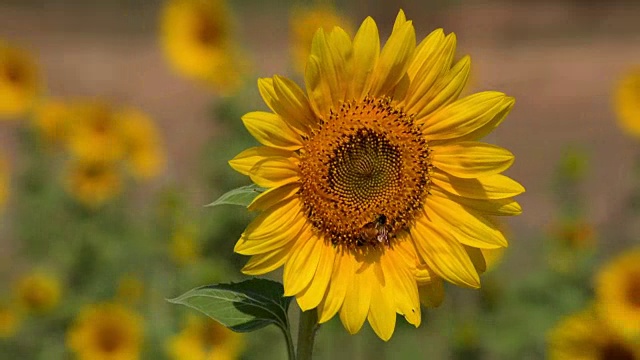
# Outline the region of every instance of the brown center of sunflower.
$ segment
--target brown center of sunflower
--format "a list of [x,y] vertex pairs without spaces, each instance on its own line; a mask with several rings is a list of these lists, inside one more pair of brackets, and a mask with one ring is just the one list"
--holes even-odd
[[202,326],[200,334],[200,338],[203,344],[207,346],[215,347],[225,343],[227,335],[224,331],[227,329],[213,321],[208,321]]
[[429,149],[420,130],[413,122],[413,117],[394,107],[388,98],[378,99],[366,97],[363,101],[345,102],[337,112],[332,111],[328,117],[312,135],[301,151],[301,161],[300,168],[302,183],[300,194],[308,217],[314,228],[336,245],[344,245],[350,248],[369,246],[388,245],[398,232],[408,227],[416,212],[421,206],[428,189],[430,164]]
[[627,299],[632,306],[640,309],[640,272],[632,274],[629,278],[629,281],[627,289]]
[[114,322],[108,321],[103,324],[97,329],[96,338],[97,345],[103,352],[107,353],[111,353],[116,351],[121,348],[125,341],[125,338],[123,333],[123,329]]
[[205,46],[210,46],[218,44],[220,40],[222,32],[220,27],[218,23],[211,17],[204,14],[200,14],[200,15],[196,17],[195,25],[194,27],[195,37],[199,43]]
[[624,345],[616,342],[611,342],[604,345],[600,350],[598,359],[603,360],[637,360],[636,357],[631,349]]
[[18,85],[22,83],[26,76],[25,72],[22,66],[16,62],[10,62],[4,64],[4,69],[0,70],[0,74],[4,73],[3,74],[4,79],[5,78],[7,82],[11,84]]

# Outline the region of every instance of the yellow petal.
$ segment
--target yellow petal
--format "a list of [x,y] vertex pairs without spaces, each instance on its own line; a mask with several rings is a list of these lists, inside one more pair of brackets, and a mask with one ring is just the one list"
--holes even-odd
[[[467,83],[470,71],[470,58],[466,56],[460,60],[447,72],[439,77],[433,86],[429,90],[421,101],[424,106],[419,108],[414,105],[414,109],[420,109],[416,114],[416,123],[420,124],[430,121],[429,116],[438,112],[445,106],[453,102],[457,99]],[[451,34],[446,37],[455,39],[455,34]]]
[[245,266],[241,269],[244,274],[253,276],[265,274],[275,270],[284,264],[290,256],[294,242],[290,242],[290,243],[279,249],[269,252],[252,256]]
[[[385,282],[385,290],[393,295],[394,302],[398,312],[405,316],[408,322],[417,327],[420,324],[421,318],[417,285],[413,272],[408,266],[415,264],[415,260],[418,255],[414,253],[413,258],[404,258],[399,252],[394,249],[386,252],[381,258],[381,264]],[[413,246],[410,241],[403,241],[403,246],[407,244]]]
[[416,222],[414,229],[411,233],[419,254],[428,266],[431,269],[442,278],[457,285],[475,288],[480,286],[479,276],[464,248],[453,236],[450,232],[432,223],[423,220]]
[[514,216],[522,214],[522,209],[518,202],[517,202],[512,198],[490,200],[482,199],[483,200],[457,197],[455,195],[451,195],[452,199],[468,208],[473,209],[485,215],[502,216]]
[[432,146],[432,162],[435,167],[457,177],[466,178],[477,178],[492,175],[503,172],[513,164],[514,160],[513,154],[507,150],[498,146],[479,142],[468,141],[468,142],[453,143],[449,145],[444,145]]
[[333,106],[334,110],[344,98],[345,93],[341,91],[342,87],[339,81],[339,77],[329,45],[324,31],[321,27],[316,32],[312,41],[311,52],[305,72],[305,81],[312,107],[315,110],[318,117],[326,117]]
[[325,297],[318,306],[318,322],[321,324],[329,320],[339,311],[343,304],[348,287],[351,287],[354,280],[355,268],[355,263],[351,258],[351,254],[347,251],[338,251],[336,255],[328,290]]
[[304,134],[308,133],[309,129],[315,127],[317,123],[315,116],[304,93],[295,83],[288,79],[283,77],[274,76],[274,78],[262,78],[258,80],[258,88],[262,97],[265,102],[273,112],[281,116],[283,120],[300,134]]
[[468,134],[484,126],[489,123],[499,114],[512,107],[514,103],[513,98],[509,97],[502,93],[493,91],[487,91],[468,96],[452,103],[423,119],[415,120],[419,123],[423,123],[423,133],[428,140],[444,140],[458,138]]
[[419,287],[420,300],[422,304],[426,307],[439,307],[442,303],[444,299],[445,293],[444,289],[443,282],[440,278],[435,277],[434,280]]
[[397,31],[407,22],[406,16],[403,10],[401,9],[400,9],[396,17],[392,31],[392,32]]
[[261,236],[256,238],[252,237],[253,233],[247,234],[243,234],[234,247],[234,252],[245,255],[254,255],[274,251],[294,241],[304,234],[305,225],[308,223],[304,216],[296,215],[292,215],[293,220],[286,222],[287,227],[282,227],[279,231],[273,232],[271,236]]
[[315,236],[308,226],[298,237],[296,241],[296,245],[292,251],[292,255],[285,265],[283,277],[285,291],[283,296],[294,296],[306,288],[314,276],[317,270],[323,245],[323,240]]
[[490,133],[502,123],[513,107],[515,103],[515,98],[508,98],[510,103],[501,110],[497,114],[493,115],[492,119],[487,122],[479,128],[461,137],[454,139],[449,139],[456,141],[475,141],[481,139]]
[[381,96],[388,95],[391,91],[400,81],[406,73],[407,69],[415,51],[416,41],[414,28],[411,22],[406,22],[396,31],[392,33],[384,47],[377,62],[371,89],[370,94],[374,96]]
[[327,81],[323,79],[323,75],[321,70],[321,66],[319,58],[313,55],[310,55],[305,70],[305,84],[311,106],[318,119],[323,119],[328,115],[332,105],[331,89]]
[[477,272],[481,274],[485,272],[487,268],[487,265],[483,254],[481,250],[477,248],[466,246],[464,246],[465,249]]
[[302,292],[297,295],[297,301],[301,309],[306,311],[317,307],[322,300],[326,292],[333,271],[333,267],[336,255],[336,251],[331,244],[323,244],[323,247],[319,250],[321,253],[318,267],[314,276],[310,284]]
[[363,22],[356,35],[353,42],[353,75],[347,97],[359,100],[369,92],[371,84],[373,70],[379,57],[380,48],[380,44],[377,26],[375,22],[371,17],[367,17]]
[[279,187],[272,188],[265,191],[260,194],[249,204],[248,208],[250,211],[259,210],[265,210],[270,207],[283,200],[288,199],[296,195],[300,188],[300,183],[291,183],[286,185]]
[[433,184],[449,193],[467,198],[476,199],[500,199],[512,197],[523,193],[525,190],[522,185],[508,177],[500,174],[496,174],[477,178],[470,178],[468,179],[456,177],[445,172],[436,169],[430,174],[430,178]]
[[382,340],[387,341],[390,339],[394,332],[396,321],[396,313],[393,302],[389,299],[390,295],[387,291],[387,289],[382,289],[380,284],[375,281],[372,284],[372,297],[368,315],[368,320],[373,330]]
[[256,184],[262,187],[268,188],[281,186],[298,181],[300,179],[298,171],[298,161],[296,158],[288,157],[282,157],[272,156],[258,162],[252,167],[249,173],[250,179]]
[[285,150],[271,148],[269,147],[262,146],[258,147],[254,147],[244,150],[231,160],[229,161],[229,165],[235,170],[244,175],[249,175],[251,169],[259,162],[271,157],[288,157],[293,156],[293,152]]
[[[428,198],[425,205],[425,211],[430,221],[437,226],[444,227],[455,236],[458,241],[466,245],[479,248],[490,248],[507,247],[507,241],[502,233],[494,224],[481,214],[472,209],[463,206],[435,191]],[[425,219],[419,217],[418,221],[424,221]]]
[[255,218],[246,228],[242,235],[244,237],[253,240],[263,240],[275,236],[284,229],[299,218],[304,218],[302,205],[299,199],[295,198],[284,199],[268,209]]
[[251,135],[262,144],[270,147],[294,151],[299,149],[303,146],[302,139],[285,123],[281,117],[272,113],[262,112],[257,111],[255,112],[250,112],[241,117],[245,126]]
[[334,27],[327,40],[332,61],[338,84],[338,92],[334,98],[334,108],[338,108],[341,103],[345,100],[349,82],[350,82],[353,75],[353,48],[350,37],[342,28]]
[[[358,332],[364,323],[369,312],[371,300],[373,283],[375,281],[375,275],[373,272],[373,266],[369,266],[358,272],[353,275],[353,280],[348,287],[344,298],[344,302],[340,310],[340,319],[347,330],[350,334],[354,334]],[[352,258],[351,262],[356,262]],[[353,267],[361,265],[357,264]]]

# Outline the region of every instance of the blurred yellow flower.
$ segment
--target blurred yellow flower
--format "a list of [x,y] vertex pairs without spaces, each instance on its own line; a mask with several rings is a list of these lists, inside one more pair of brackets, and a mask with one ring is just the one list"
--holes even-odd
[[625,336],[640,338],[640,247],[619,256],[603,267],[598,274],[596,280],[596,297],[597,309],[601,317],[609,326]]
[[30,54],[0,39],[0,119],[20,116],[29,111],[35,100],[40,93],[43,87],[40,72],[34,60]]
[[75,159],[67,166],[66,183],[66,189],[73,197],[81,203],[91,208],[97,208],[120,193],[122,184],[121,175],[118,170],[117,165],[111,162],[98,160],[82,159]]
[[125,150],[125,161],[129,169],[133,176],[139,179],[148,179],[157,176],[164,170],[166,160],[160,137],[152,120],[145,114],[138,110],[132,108],[128,108],[117,112],[115,116],[117,121],[121,123],[124,138]]
[[119,280],[117,292],[117,299],[122,302],[130,304],[134,304],[140,301],[144,293],[144,285],[137,277],[130,275],[125,275]]
[[15,294],[17,304],[27,312],[37,314],[43,314],[49,312],[58,305],[61,295],[61,286],[58,278],[50,274],[37,271],[25,276],[19,279],[16,285]]
[[53,146],[61,146],[67,141],[70,117],[70,110],[69,105],[62,101],[54,99],[46,99],[36,105],[33,120],[33,125],[40,137],[44,140],[46,144]]
[[134,360],[139,358],[140,349],[143,338],[143,320],[139,315],[123,305],[112,303],[103,303],[88,306],[83,308],[72,326],[67,333],[67,345],[77,356],[81,360]]
[[208,83],[222,93],[234,92],[242,83],[242,76],[246,70],[247,64],[234,41],[232,33],[231,12],[224,0],[169,0],[164,7],[161,20],[161,41],[167,58],[176,71],[188,77]]
[[265,190],[248,208],[262,211],[238,239],[234,251],[251,257],[243,269],[244,274],[261,275],[282,267],[285,296],[295,296],[302,311],[317,309],[320,324],[338,315],[348,332],[355,334],[367,320],[378,336],[387,341],[395,330],[397,313],[417,328],[421,322],[420,300],[431,307],[441,302],[444,281],[468,288],[480,288],[480,274],[487,268],[482,250],[507,247],[508,242],[493,216],[519,215],[522,209],[514,197],[526,191],[519,183],[501,174],[514,163],[514,155],[504,148],[481,141],[506,118],[516,100],[498,91],[487,91],[459,98],[468,76],[471,61],[468,56],[453,64],[457,38],[439,28],[418,43],[412,22],[400,11],[386,44],[381,48],[377,25],[371,17],[365,19],[353,39],[342,29],[335,26],[329,34],[320,28],[314,36],[304,76],[306,92],[294,82],[280,75],[258,80],[259,91],[271,112],[253,111],[242,116],[245,127],[261,145],[246,149],[228,163]]
[[334,26],[342,28],[349,34],[353,34],[353,26],[349,19],[343,16],[330,4],[319,4],[309,7],[295,7],[291,13],[290,22],[291,52],[294,68],[298,73],[303,73],[310,53],[312,40],[316,31],[321,28],[328,34]]
[[17,308],[5,302],[0,302],[0,339],[12,337],[16,333],[19,328],[21,320],[20,314]]
[[640,65],[636,65],[627,71],[617,85],[614,95],[614,100],[615,110],[617,114],[619,124],[624,131],[633,136],[640,137]]
[[564,319],[548,334],[548,360],[606,360],[610,359],[623,360],[640,360],[640,345],[629,342],[618,335],[600,321],[592,309],[588,309],[577,314],[572,315]]
[[172,235],[170,247],[170,255],[173,261],[178,265],[182,266],[191,264],[197,261],[200,255],[197,239],[197,232],[195,227],[182,225],[177,228]]
[[239,358],[244,348],[244,339],[242,334],[236,333],[213,320],[208,318],[199,318],[191,315],[188,319],[186,327],[178,334],[169,339],[167,350],[172,360],[231,360]]
[[114,112],[111,106],[101,101],[81,101],[71,105],[69,117],[69,139],[68,144],[70,152],[76,157],[83,159],[98,161],[110,161],[121,160],[125,154],[125,144],[123,134],[122,123],[114,116]]

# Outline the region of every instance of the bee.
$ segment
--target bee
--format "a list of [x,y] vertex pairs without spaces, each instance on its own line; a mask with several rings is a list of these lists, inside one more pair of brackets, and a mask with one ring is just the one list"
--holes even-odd
[[367,244],[375,245],[380,244],[384,244],[388,245],[391,234],[389,233],[390,227],[387,223],[387,219],[385,215],[381,214],[377,216],[375,220],[366,224],[361,228],[360,233],[360,238],[358,241],[358,245],[361,246]]

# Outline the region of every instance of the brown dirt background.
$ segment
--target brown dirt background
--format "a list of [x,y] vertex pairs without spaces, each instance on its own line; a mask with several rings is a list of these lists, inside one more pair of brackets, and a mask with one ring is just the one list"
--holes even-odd
[[[542,1],[482,1],[431,2],[427,5],[409,1],[386,4],[363,0],[344,4],[343,9],[357,23],[367,15],[373,16],[379,24],[381,36],[388,35],[398,8],[402,7],[415,25],[420,38],[437,26],[457,33],[460,53],[471,55],[476,90],[494,89],[506,92],[517,99],[516,108],[490,139],[516,154],[516,163],[507,173],[525,185],[527,192],[520,199],[525,212],[510,222],[516,243],[529,240],[526,249],[536,246],[529,234],[547,230],[557,215],[550,190],[554,167],[569,144],[582,145],[591,156],[590,170],[584,188],[587,199],[587,217],[607,238],[600,241],[612,244],[619,243],[618,239],[638,239],[624,210],[633,179],[631,175],[632,162],[640,153],[640,140],[627,137],[617,126],[611,103],[612,89],[620,74],[633,64],[640,64],[640,2]],[[169,158],[169,172],[155,184],[177,183],[184,187],[197,205],[212,199],[198,183],[201,146],[216,133],[215,121],[210,120],[211,101],[216,95],[173,73],[166,63],[157,39],[157,21],[161,3],[157,1],[16,1],[2,0],[0,4],[0,37],[22,44],[38,56],[51,95],[57,97],[101,96],[118,103],[138,106],[156,119],[165,139]],[[244,0],[234,2],[238,29],[246,49],[253,54],[257,77],[288,73],[288,18],[290,2]],[[19,160],[15,151],[16,138],[13,123],[0,123],[0,142],[11,163]],[[251,103],[246,110],[254,110]]]

